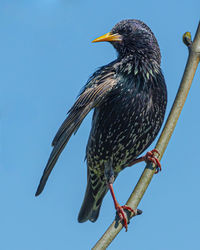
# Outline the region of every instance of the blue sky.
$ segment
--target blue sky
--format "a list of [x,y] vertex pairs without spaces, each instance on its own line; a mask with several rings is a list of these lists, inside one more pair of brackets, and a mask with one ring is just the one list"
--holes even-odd
[[[198,24],[200,4],[199,0],[183,1],[161,1],[157,0],[147,1],[118,0],[84,1],[28,0],[8,1],[0,0],[0,80],[1,84],[0,99],[0,173],[0,195],[1,199],[0,212],[0,249],[9,250],[39,250],[90,249],[114,219],[115,213],[110,193],[105,197],[98,222],[78,224],[77,218],[86,187],[86,165],[84,161],[85,149],[91,124],[91,114],[85,119],[76,136],[72,137],[51,175],[42,195],[36,198],[34,194],[51,150],[51,141],[80,90],[92,73],[100,66],[108,63],[116,57],[114,49],[107,43],[91,44],[93,39],[107,32],[120,20],[130,18],[140,19],[149,25],[157,37],[162,52],[162,66],[168,89],[168,113],[175,97],[188,55],[187,49],[182,42],[182,34],[186,31],[191,31],[193,36]],[[128,233],[122,231],[109,248],[115,250],[121,249],[178,250],[197,249],[199,245],[200,203],[199,193],[200,187],[199,145],[200,137],[199,130],[200,118],[199,114],[200,94],[199,70],[198,68],[189,96],[169,145],[161,162],[163,170],[160,174],[155,176],[139,207],[144,213],[130,222]],[[144,163],[122,171],[114,185],[118,201],[123,205],[128,198],[144,168]]]

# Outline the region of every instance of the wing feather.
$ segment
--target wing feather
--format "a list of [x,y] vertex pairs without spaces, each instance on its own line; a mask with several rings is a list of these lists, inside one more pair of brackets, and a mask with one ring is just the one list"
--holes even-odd
[[96,107],[101,104],[108,95],[112,89],[116,85],[116,81],[113,74],[111,76],[110,72],[107,76],[103,76],[98,85],[97,84],[91,85],[90,83],[81,94],[75,103],[69,111],[68,116],[63,123],[57,133],[52,143],[53,149],[51,153],[48,161],[39,184],[38,188],[36,192],[36,196],[40,194],[43,190],[50,174],[59,157],[65,146],[69,140],[72,134],[76,132],[85,117],[90,111],[92,108]]

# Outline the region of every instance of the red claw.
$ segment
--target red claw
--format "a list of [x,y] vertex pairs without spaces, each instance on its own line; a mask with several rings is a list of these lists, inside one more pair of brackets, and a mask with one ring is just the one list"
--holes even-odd
[[143,156],[147,159],[144,161],[149,161],[154,163],[157,167],[155,174],[156,174],[160,171],[162,170],[161,165],[158,159],[156,159],[158,158],[154,156],[154,153],[158,153],[156,154],[160,155],[158,151],[156,149],[152,149],[154,150],[147,152],[145,156]]
[[135,214],[134,210],[130,207],[125,205],[123,206],[117,205],[116,210],[119,216],[121,221],[123,222],[123,225],[125,228],[126,233],[128,229],[127,219],[124,211],[125,209],[128,210],[134,214]]
[[116,199],[113,188],[113,184],[111,183],[109,183],[108,186],[110,190],[114,203],[116,211],[118,214],[120,219],[123,223],[124,228],[125,226],[126,233],[128,228],[127,222],[127,218],[125,213],[124,210],[128,210],[134,214],[135,214],[135,212],[131,207],[124,205],[125,206],[120,206]]
[[136,159],[127,166],[131,166],[135,164],[143,161],[148,162],[148,161],[153,162],[156,166],[156,170],[155,174],[156,174],[160,171],[162,170],[161,167],[161,165],[159,161],[155,155],[153,154],[156,153],[159,155],[161,154],[157,151],[159,150],[154,149],[146,153],[146,155],[138,158]]

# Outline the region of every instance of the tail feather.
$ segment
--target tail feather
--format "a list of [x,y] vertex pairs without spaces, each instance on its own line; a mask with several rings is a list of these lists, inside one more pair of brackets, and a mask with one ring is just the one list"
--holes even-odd
[[90,222],[94,222],[97,220],[103,199],[106,194],[108,190],[106,183],[103,183],[100,179],[97,185],[93,186],[91,180],[89,179],[88,181],[86,190],[84,200],[81,207],[78,217],[78,222],[82,223],[88,220],[92,221]]

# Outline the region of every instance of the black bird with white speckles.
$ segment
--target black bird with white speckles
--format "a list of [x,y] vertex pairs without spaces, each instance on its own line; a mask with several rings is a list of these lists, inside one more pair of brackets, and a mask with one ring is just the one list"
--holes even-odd
[[167,101],[167,92],[164,78],[160,66],[161,59],[160,50],[156,39],[149,27],[139,20],[130,19],[121,21],[108,33],[94,40],[93,42],[107,41],[111,43],[118,52],[118,56],[116,60],[107,65],[102,67],[91,76],[77,100],[70,110],[66,119],[58,131],[52,143],[53,149],[45,169],[35,196],[40,194],[43,190],[47,180],[59,156],[73,133],[76,132],[86,115],[94,108],[92,127],[90,134],[86,151],[87,166],[88,168],[87,187],[84,200],[78,218],[78,222],[84,222],[88,220],[94,222],[98,217],[103,198],[109,189],[114,199],[115,207],[121,218],[126,223],[123,210],[127,208],[118,204],[114,196],[112,185],[121,170],[134,163],[138,156],[152,143],[159,131],[163,122]]

